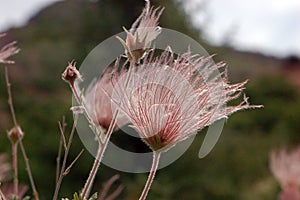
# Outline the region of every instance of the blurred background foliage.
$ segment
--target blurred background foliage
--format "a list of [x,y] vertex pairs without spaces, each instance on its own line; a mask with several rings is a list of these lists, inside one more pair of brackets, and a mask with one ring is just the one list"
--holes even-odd
[[[300,101],[299,90],[289,79],[285,72],[285,61],[256,53],[240,52],[228,47],[213,47],[201,39],[201,31],[192,26],[190,16],[184,12],[181,1],[169,0],[152,2],[156,5],[160,5],[166,8],[161,18],[160,25],[186,34],[198,41],[208,50],[210,54],[216,53],[215,60],[219,61],[223,60],[229,64],[230,78],[232,82],[239,81],[249,78],[250,82],[246,91],[252,104],[264,104],[264,109],[239,112],[230,117],[218,143],[208,156],[200,160],[197,155],[205,134],[205,129],[201,132],[187,152],[173,164],[159,171],[148,199],[168,200],[181,199],[198,200],[202,199],[217,200],[229,199],[258,200],[275,199],[280,189],[269,170],[268,161],[270,150],[285,146],[294,146],[300,143],[299,129],[300,109]],[[17,63],[9,68],[13,86],[12,86],[18,120],[25,134],[24,143],[27,149],[33,171],[42,199],[50,199],[53,193],[55,182],[55,171],[57,151],[60,135],[58,129],[57,122],[66,116],[69,130],[72,124],[72,115],[70,111],[71,101],[71,93],[68,87],[61,79],[61,74],[69,61],[75,58],[78,67],[89,52],[99,43],[110,36],[122,31],[122,26],[129,28],[131,24],[140,13],[144,5],[144,1],[128,0],[107,0],[95,1],[69,0],[56,3],[41,11],[29,21],[27,25],[21,28],[9,30],[4,42],[11,40],[17,40],[22,51],[14,57]],[[120,174],[121,178],[118,184],[122,184],[126,187],[119,199],[130,200],[137,199],[147,178],[147,174],[132,174],[116,171],[103,165],[96,181],[95,191],[102,187],[102,183],[116,173]],[[73,168],[68,176],[64,179],[60,196],[71,197],[72,193],[81,189],[93,162],[93,157],[86,151]],[[7,104],[7,94],[4,81],[4,69],[0,67],[0,152],[10,152],[10,143],[6,136],[6,130],[10,129],[12,125]],[[84,146],[76,136],[71,149],[70,162]],[[29,183],[23,163],[20,159],[20,176],[21,183]],[[136,147],[146,148],[143,143],[136,142]]]

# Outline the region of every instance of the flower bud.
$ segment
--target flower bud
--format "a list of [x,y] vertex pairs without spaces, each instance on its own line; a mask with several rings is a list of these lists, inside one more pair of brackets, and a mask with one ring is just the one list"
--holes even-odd
[[80,73],[76,68],[75,65],[77,63],[70,62],[65,70],[62,74],[62,79],[72,85],[74,85],[74,82],[77,80],[82,81],[82,77]]
[[129,30],[123,29],[126,33],[126,39],[125,41],[119,37],[117,38],[125,48],[125,53],[128,59],[137,63],[140,63],[140,60],[144,57],[146,52],[151,46],[152,41],[154,41],[161,32],[161,28],[158,25],[158,21],[164,9],[160,7],[156,8],[150,6],[150,1],[146,0],[146,4],[141,14],[133,24]]
[[20,126],[16,126],[12,128],[8,133],[8,137],[14,145],[15,144],[17,143],[23,138],[24,134],[21,129]]

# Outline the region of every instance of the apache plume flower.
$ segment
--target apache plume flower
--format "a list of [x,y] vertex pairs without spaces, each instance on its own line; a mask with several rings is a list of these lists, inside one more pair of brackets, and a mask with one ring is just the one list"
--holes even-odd
[[8,163],[7,155],[5,154],[0,154],[0,183],[4,181],[6,181],[10,179],[11,166],[9,162]]
[[140,16],[136,20],[129,31],[125,30],[127,35],[125,43],[121,38],[117,37],[121,42],[125,48],[125,52],[128,58],[137,62],[143,57],[147,49],[150,48],[151,42],[161,33],[161,29],[158,25],[158,21],[164,9],[159,7],[154,9],[154,7],[150,7],[150,0],[146,0],[146,5]]
[[[293,200],[299,200],[300,198],[300,194],[299,190],[300,184],[300,147],[297,147],[297,148],[288,152],[286,149],[283,149],[278,151],[274,151],[271,153],[270,162],[270,168],[275,177],[280,184],[283,191],[280,195],[280,199],[283,200],[288,200],[286,199]],[[288,198],[290,197],[296,197],[294,198]]]
[[[14,63],[14,61],[8,60],[6,59],[9,57],[19,52],[20,49],[19,49],[15,46],[16,42],[11,42],[0,49],[0,63],[10,64]],[[0,37],[2,37],[6,34],[1,34]]]
[[[250,106],[246,98],[240,105],[234,106],[226,106],[227,102],[238,97],[243,91],[246,81],[241,83],[231,85],[227,83],[226,70],[221,73],[218,71],[226,68],[224,63],[214,64],[210,63],[212,57],[204,58],[197,55],[193,55],[189,52],[175,58],[175,55],[165,50],[159,58],[154,58],[154,51],[147,54],[143,61],[143,64],[130,73],[124,73],[119,76],[117,80],[113,80],[114,90],[112,100],[117,106],[122,111],[126,114],[141,137],[149,146],[154,151],[167,150],[177,143],[186,139],[200,130],[216,121],[242,109],[255,108],[261,106]],[[124,80],[130,80],[127,87],[124,87]]]
[[[88,89],[85,96],[85,103],[87,110],[90,114],[93,120],[96,124],[101,126],[103,129],[108,130],[108,129],[113,118],[113,114],[111,106],[111,100],[112,91],[113,87],[111,82],[112,72],[112,68],[107,68],[99,81],[95,83],[92,83],[90,87]],[[117,123],[115,128],[117,128],[117,125],[121,126],[125,124],[127,121],[125,118],[119,115],[117,119]]]

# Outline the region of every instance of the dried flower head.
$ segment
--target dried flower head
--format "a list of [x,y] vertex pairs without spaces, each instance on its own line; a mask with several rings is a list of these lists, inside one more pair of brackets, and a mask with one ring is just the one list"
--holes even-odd
[[161,33],[161,29],[158,25],[158,21],[164,9],[159,7],[158,8],[150,7],[150,0],[146,0],[146,5],[140,16],[136,20],[133,24],[130,30],[128,31],[124,28],[127,35],[125,43],[121,38],[118,38],[121,42],[125,48],[125,52],[128,58],[137,62],[144,56],[146,51],[150,46],[153,40]]
[[[205,58],[198,55],[193,55],[189,52],[175,58],[175,55],[166,49],[159,57],[154,58],[154,51],[147,54],[141,65],[130,73],[122,73],[119,78],[113,82],[114,88],[112,99],[123,112],[128,116],[134,127],[146,143],[153,151],[166,150],[177,143],[186,139],[200,130],[216,121],[242,109],[255,108],[261,106],[250,106],[246,98],[240,105],[234,106],[226,106],[227,102],[238,97],[244,89],[246,82],[231,85],[227,83],[227,77],[224,63],[215,64],[211,63],[211,57]],[[130,80],[127,87],[124,86],[124,80]]]
[[8,133],[8,138],[10,139],[13,144],[14,142],[14,144],[19,142],[23,137],[24,135],[23,131],[22,131],[20,126],[16,126],[14,127],[9,131],[8,131],[7,135]]
[[[15,46],[16,42],[11,42],[0,49],[0,63],[10,64],[14,63],[14,61],[8,60],[6,59],[9,57],[19,52],[21,50]],[[1,34],[0,37],[2,37],[6,34]]]
[[11,184],[4,184],[0,186],[1,191],[7,200],[12,199],[23,199],[23,198],[26,193],[28,189],[29,188],[25,185],[19,185],[18,190],[18,194],[14,194],[14,186]]
[[[90,85],[84,97],[85,101],[85,105],[93,120],[97,125],[101,126],[104,130],[108,130],[109,127],[113,117],[113,114],[111,106],[111,101],[112,89],[113,89],[111,81],[112,73],[112,68],[110,67],[105,70],[100,80]],[[127,119],[119,115],[117,119],[117,123],[115,128],[119,128],[117,127],[120,126],[124,125],[127,121]]]
[[8,180],[11,178],[11,166],[9,162],[8,161],[8,156],[5,154],[0,154],[0,183]]
[[287,188],[295,187],[298,188],[300,187],[300,147],[296,147],[298,148],[288,151],[286,149],[282,149],[278,151],[274,151],[271,153],[270,160],[270,168],[275,177],[280,184],[282,189],[284,190]]
[[75,64],[76,66],[76,63],[72,61],[73,62],[69,62],[67,67],[63,73],[62,74],[62,79],[67,82],[71,85],[74,86],[75,81],[82,81],[82,77],[78,70],[77,71]]

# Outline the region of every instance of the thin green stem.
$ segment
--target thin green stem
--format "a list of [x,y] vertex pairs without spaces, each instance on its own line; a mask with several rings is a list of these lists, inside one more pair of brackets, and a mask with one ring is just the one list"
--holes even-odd
[[139,199],[140,200],[145,200],[147,196],[153,181],[159,164],[159,161],[161,153],[156,151],[154,151],[153,154],[153,159],[150,173],[149,174],[147,181],[145,185],[142,193]]

